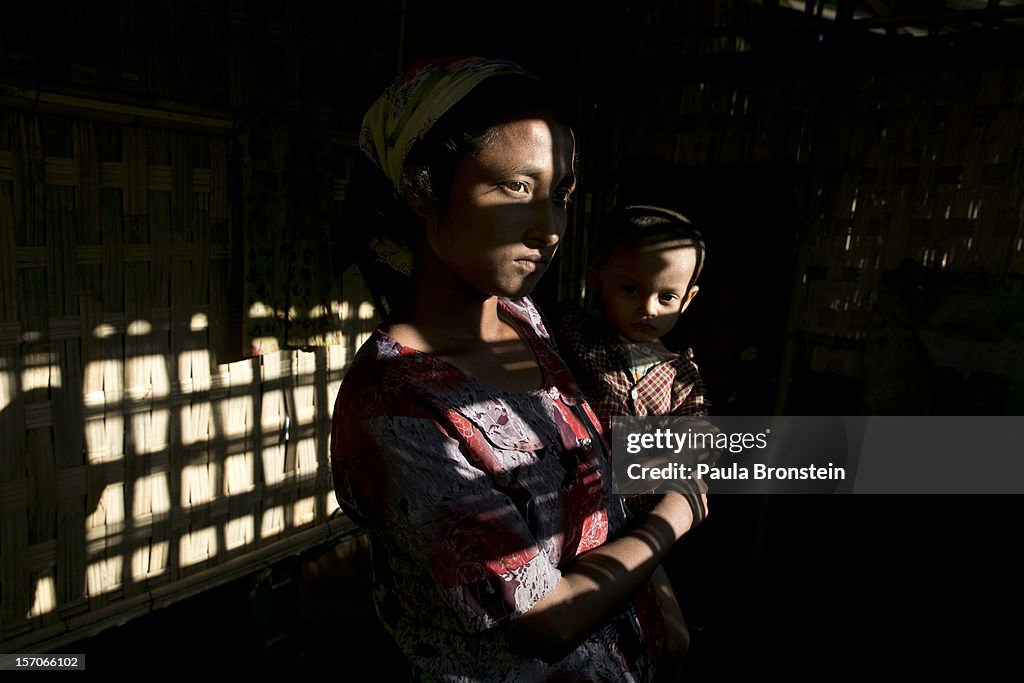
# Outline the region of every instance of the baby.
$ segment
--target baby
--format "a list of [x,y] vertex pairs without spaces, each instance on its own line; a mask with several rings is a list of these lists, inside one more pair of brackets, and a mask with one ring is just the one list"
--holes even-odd
[[657,206],[633,205],[608,216],[587,274],[588,298],[596,306],[597,314],[588,316],[577,306],[566,306],[561,310],[558,343],[591,405],[606,429],[610,430],[612,415],[644,415],[707,416],[709,408],[704,386],[690,349],[681,354],[668,350],[660,338],[673,329],[698,290],[696,284],[705,260],[705,246],[701,234],[683,214]]

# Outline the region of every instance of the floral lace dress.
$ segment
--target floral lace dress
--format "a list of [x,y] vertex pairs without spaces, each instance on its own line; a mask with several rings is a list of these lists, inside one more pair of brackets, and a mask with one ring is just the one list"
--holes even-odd
[[517,618],[556,588],[564,563],[614,537],[625,523],[620,498],[608,494],[610,464],[598,422],[551,343],[539,313],[528,299],[500,300],[500,307],[532,347],[544,378],[543,389],[521,393],[506,392],[483,384],[437,357],[406,347],[379,330],[359,351],[343,383],[333,415],[332,464],[336,492],[343,510],[369,532],[373,551],[376,607],[381,621],[416,667],[442,681],[649,681],[661,646],[663,624],[660,606],[649,585],[626,611],[609,621],[567,657],[554,664],[512,653],[508,635]]

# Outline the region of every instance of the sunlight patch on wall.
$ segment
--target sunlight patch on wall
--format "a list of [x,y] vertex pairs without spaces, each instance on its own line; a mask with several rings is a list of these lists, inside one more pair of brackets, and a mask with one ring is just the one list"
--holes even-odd
[[283,482],[286,478],[285,466],[286,450],[284,444],[267,446],[262,449],[262,454],[263,482],[268,485],[274,485]]
[[131,415],[131,423],[132,441],[135,453],[140,455],[147,454],[161,453],[168,449],[169,442],[169,412],[165,409],[159,409],[148,412],[141,412]]
[[85,526],[87,540],[122,532],[124,528],[125,515],[124,502],[124,485],[121,481],[106,486],[100,496],[94,511],[86,517]]
[[367,321],[374,320],[376,313],[373,304],[367,301],[364,301],[359,304],[358,313],[358,319],[361,321]]
[[261,528],[261,538],[266,538],[277,535],[283,532],[285,528],[284,506],[275,506],[264,511],[262,515]]
[[130,399],[140,401],[144,400],[165,399],[169,397],[170,389],[167,367],[167,360],[163,355],[152,354],[129,357],[125,362],[125,396]]
[[321,304],[317,304],[309,309],[308,318],[316,318],[331,316],[337,316],[344,321],[347,313],[347,302],[331,301],[329,305]]
[[275,315],[275,311],[273,307],[264,303],[259,301],[254,301],[250,306],[248,314],[248,318],[273,318]]
[[0,412],[6,409],[11,403],[17,391],[15,378],[15,373],[7,371],[4,367],[2,359],[0,361]]
[[86,595],[93,597],[121,588],[123,573],[123,558],[119,555],[92,562],[88,565],[86,571]]
[[293,526],[301,526],[313,522],[315,517],[315,498],[311,496],[297,501],[294,503],[292,516]]
[[36,390],[60,388],[62,383],[59,364],[59,359],[56,354],[46,353],[38,353],[36,354],[29,354],[23,357],[25,368],[22,373],[22,386],[21,391],[25,393]]
[[179,543],[179,566],[183,568],[208,560],[216,556],[217,552],[217,527],[212,526],[183,534]]
[[202,443],[208,443],[216,437],[214,425],[210,419],[210,402],[203,401],[181,407],[179,416],[180,420],[180,440],[182,446],[190,446]]
[[296,456],[296,472],[299,477],[304,479],[314,477],[319,469],[319,465],[317,457],[316,439],[312,438],[302,439],[297,443]]
[[296,406],[294,418],[301,424],[309,424],[315,421],[317,408],[315,397],[316,386],[311,385],[303,385],[294,387],[293,392],[293,405]]
[[[97,408],[119,403],[122,399],[124,382],[122,360],[117,358],[92,360],[87,363],[83,377],[83,401],[85,406]],[[119,446],[117,452],[122,451]]]
[[165,514],[169,512],[171,507],[170,503],[169,474],[165,472],[157,472],[149,475],[144,475],[137,478],[134,483],[133,498],[133,520],[139,522],[147,519],[156,514]]
[[252,544],[255,538],[254,521],[254,516],[250,514],[242,517],[229,520],[225,527],[225,542],[226,550],[229,551],[248,545]]
[[102,339],[108,338],[114,336],[117,332],[115,327],[107,323],[103,323],[96,326],[93,330],[93,335],[95,338]]
[[26,616],[30,618],[42,616],[42,615],[53,611],[56,607],[56,590],[54,577],[52,576],[53,569],[48,569],[45,574],[37,579],[33,591],[33,596],[32,604]]
[[325,494],[325,512],[327,517],[330,518],[336,511],[340,510],[340,506],[337,500],[336,494],[332,491]]
[[[208,350],[197,350],[180,353],[178,359],[178,374],[180,391],[185,395],[199,392],[208,392],[211,386],[210,355]],[[181,406],[180,415],[181,443],[186,446],[209,441],[216,436],[211,414],[211,405],[209,401],[196,401]]]
[[159,576],[167,572],[168,568],[168,562],[169,542],[165,540],[155,542],[137,549],[133,553],[131,565],[132,579],[138,581]]
[[254,490],[255,486],[254,479],[254,455],[250,453],[242,453],[228,456],[225,461],[223,491],[226,496],[238,495]]
[[89,464],[96,464],[114,462],[124,459],[124,417],[120,414],[112,411],[95,417],[86,418],[84,425],[84,435],[86,442],[86,459]]
[[149,334],[152,330],[152,325],[148,320],[142,319],[138,319],[130,322],[125,330],[128,336],[144,336]]
[[251,397],[247,395],[227,398],[218,402],[214,409],[218,411],[218,417],[224,433],[221,435],[227,439],[247,436],[251,432],[253,419],[252,412],[253,401]]
[[212,501],[216,498],[213,483],[216,472],[216,465],[212,463],[201,463],[193,465],[187,465],[182,468],[181,475],[181,505],[185,508],[195,507]]

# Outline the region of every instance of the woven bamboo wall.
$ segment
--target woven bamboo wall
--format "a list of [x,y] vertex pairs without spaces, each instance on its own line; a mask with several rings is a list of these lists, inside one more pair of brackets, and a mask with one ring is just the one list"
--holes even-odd
[[[374,320],[361,281],[351,268],[339,277],[327,257],[353,154],[351,141],[362,111],[397,64],[399,25],[397,3],[176,2],[47,0],[0,6],[0,650],[14,653],[70,640],[205,589],[344,531],[345,522],[329,520],[335,506],[326,460],[330,412],[345,366]],[[303,183],[309,185],[309,202],[291,203]]]
[[[266,0],[226,3],[215,0],[144,2],[133,0],[42,0],[32,3],[0,3],[0,106],[36,113],[62,113],[69,106],[90,108],[90,116],[117,123],[145,123],[204,131],[212,125],[235,141],[236,164],[216,192],[231,186],[236,235],[238,290],[229,292],[230,338],[222,338],[232,359],[285,349],[341,343],[339,276],[330,257],[345,251],[339,245],[338,210],[361,116],[400,60],[401,3],[388,0],[370,4],[322,2],[294,3]],[[173,164],[153,159],[171,183],[186,171]],[[226,148],[215,161],[223,168]]]
[[310,529],[321,539],[328,535],[324,525],[335,508],[326,459],[330,412],[348,357],[374,322],[370,304],[359,307],[359,278],[347,275],[350,303],[337,303],[347,342],[310,352],[286,351],[228,364],[218,364],[231,263],[225,137],[91,123],[67,118],[7,113],[0,115],[0,428],[3,456],[0,460],[0,646],[12,652],[97,622],[102,615],[150,603],[157,594],[171,600],[176,587],[236,570],[252,557]]
[[984,273],[995,278],[1024,275],[1024,126],[1024,69],[1017,65],[957,66],[948,62],[943,66],[892,63],[891,68],[858,68],[855,61],[834,69],[714,69],[699,79],[691,72],[684,81],[652,83],[649,78],[624,87],[615,98],[618,159],[630,155],[688,167],[772,162],[792,169],[800,215],[791,232],[800,236],[799,277],[789,329],[800,346],[800,359],[812,371],[858,378],[863,370],[865,336],[873,318],[882,276],[907,261],[937,271]]

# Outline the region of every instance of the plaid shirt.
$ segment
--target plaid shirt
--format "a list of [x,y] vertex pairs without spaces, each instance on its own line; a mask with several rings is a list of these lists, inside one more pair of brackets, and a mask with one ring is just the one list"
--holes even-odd
[[569,304],[560,309],[557,337],[560,349],[593,409],[605,427],[610,430],[612,416],[621,415],[645,416],[649,415],[706,416],[710,407],[705,396],[706,390],[690,350],[674,359],[656,365],[637,381],[633,380],[628,355],[614,329],[601,319],[588,317],[579,306]]

